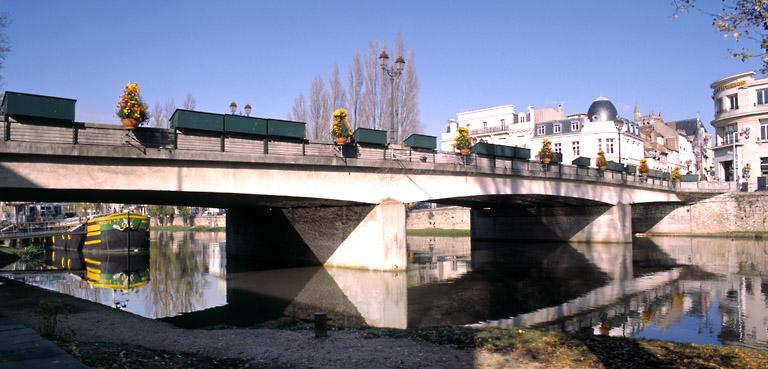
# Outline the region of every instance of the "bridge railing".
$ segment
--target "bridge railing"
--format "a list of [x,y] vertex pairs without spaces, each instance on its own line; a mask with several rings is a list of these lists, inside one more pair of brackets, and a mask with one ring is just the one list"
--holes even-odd
[[730,183],[693,182],[687,183],[673,183],[667,180],[636,176],[622,172],[600,171],[595,168],[556,164],[544,165],[537,161],[503,158],[473,154],[463,157],[451,152],[413,150],[396,146],[382,147],[354,145],[338,146],[332,143],[303,140],[282,140],[278,138],[224,133],[220,134],[200,131],[187,131],[141,127],[127,133],[122,127],[114,125],[83,123],[55,124],[44,122],[20,122],[10,119],[3,121],[3,141],[12,141],[40,143],[134,147],[140,149],[152,148],[174,150],[209,151],[272,155],[349,158],[371,160],[430,165],[450,165],[451,170],[462,170],[486,173],[593,181],[665,189],[675,189],[687,191],[724,192],[735,190]]

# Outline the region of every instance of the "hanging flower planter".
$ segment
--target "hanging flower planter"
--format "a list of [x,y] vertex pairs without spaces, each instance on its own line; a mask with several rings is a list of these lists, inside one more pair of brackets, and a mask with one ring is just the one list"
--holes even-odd
[[458,127],[458,133],[455,139],[454,147],[458,150],[461,156],[465,156],[469,155],[472,147],[472,143],[469,134],[469,130],[465,127]]
[[332,127],[331,131],[331,135],[337,145],[343,145],[347,143],[352,133],[351,127],[349,125],[346,120],[348,114],[345,109],[337,109],[333,114]]
[[551,147],[551,141],[545,138],[542,142],[542,146],[538,154],[540,160],[544,165],[549,164],[554,157],[555,153]]
[[130,130],[134,129],[149,118],[149,115],[147,106],[141,98],[138,84],[134,83],[127,83],[123,89],[123,94],[116,107],[116,114],[121,120],[122,125],[127,129]]

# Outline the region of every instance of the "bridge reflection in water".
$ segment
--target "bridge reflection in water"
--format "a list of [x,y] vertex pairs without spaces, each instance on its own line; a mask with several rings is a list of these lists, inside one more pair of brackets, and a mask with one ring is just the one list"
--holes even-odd
[[[228,325],[248,326],[256,324],[276,325],[311,319],[316,311],[328,312],[333,324],[342,326],[411,327],[454,324],[500,327],[547,327],[569,331],[591,329],[596,333],[704,343],[740,342],[763,346],[768,345],[768,310],[768,241],[669,237],[636,238],[634,244],[583,244],[549,243],[526,244],[474,242],[467,238],[408,237],[408,272],[399,273],[313,267],[272,270],[227,269],[223,233],[154,233],[150,254],[130,256],[131,265],[149,268],[149,280],[126,288],[100,285],[89,279],[86,261],[66,254],[52,255],[46,268],[71,269],[72,273],[5,272],[17,279],[152,318],[163,318],[182,327]],[[142,272],[123,265],[113,269],[138,275]]]

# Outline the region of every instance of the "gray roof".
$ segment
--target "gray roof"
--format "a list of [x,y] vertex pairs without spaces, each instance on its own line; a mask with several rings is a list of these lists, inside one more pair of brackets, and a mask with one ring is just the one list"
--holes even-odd
[[678,130],[683,130],[686,136],[695,136],[698,134],[699,126],[701,125],[699,120],[695,118],[691,118],[693,119],[688,119],[673,121],[666,122],[666,124],[673,127]]

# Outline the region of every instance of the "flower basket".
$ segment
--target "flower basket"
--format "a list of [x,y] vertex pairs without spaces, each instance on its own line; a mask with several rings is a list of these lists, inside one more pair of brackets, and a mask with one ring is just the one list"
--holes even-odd
[[137,126],[138,128],[139,123],[137,120],[133,119],[122,119],[121,122],[124,128],[130,130],[135,129]]
[[333,114],[332,127],[331,131],[331,135],[334,139],[334,142],[338,145],[342,145],[347,143],[352,134],[351,128],[347,122],[346,119],[348,115],[347,111],[344,109],[337,109]]
[[458,150],[460,155],[464,156],[468,155],[471,148],[472,148],[472,144],[468,129],[465,127],[458,127],[458,134],[455,139],[454,147]]
[[538,154],[539,158],[543,164],[549,164],[554,157],[555,152],[551,149],[551,141],[547,139],[543,139],[542,146]]
[[596,165],[600,171],[604,171],[607,169],[608,163],[602,150],[601,150],[597,152]]
[[135,128],[149,118],[148,108],[140,96],[139,87],[137,83],[127,83],[123,89],[123,93],[116,107],[116,115],[120,118],[124,128],[131,130]]

